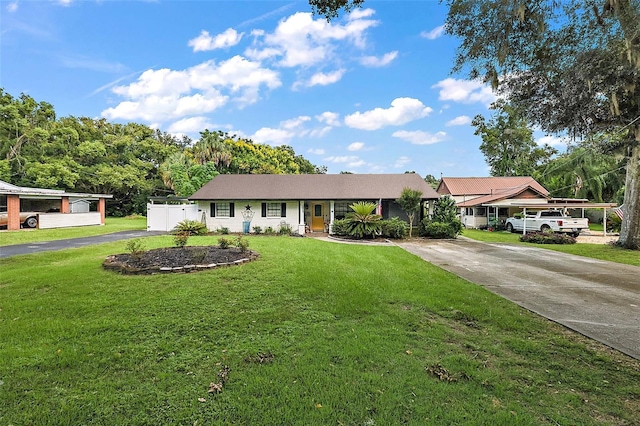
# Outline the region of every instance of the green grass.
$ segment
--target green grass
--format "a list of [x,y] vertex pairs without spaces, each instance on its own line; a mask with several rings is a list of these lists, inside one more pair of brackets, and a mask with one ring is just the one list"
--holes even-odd
[[[241,266],[190,274],[143,276],[121,276],[102,270],[101,263],[107,255],[124,252],[125,241],[86,248],[13,257],[0,262],[0,424],[74,425],[79,424],[242,424],[259,425],[522,424],[631,424],[640,418],[640,363],[550,322],[395,247],[344,245],[304,238],[256,237],[248,239],[261,258]],[[231,370],[222,394],[207,392],[225,365]],[[170,236],[145,238],[147,248],[172,245]],[[191,237],[190,244],[215,244],[217,237]],[[272,363],[257,363],[257,352],[274,355]]]
[[104,226],[90,226],[52,229],[23,229],[14,231],[0,230],[0,246],[48,241],[93,236],[128,230],[146,230],[146,218],[138,216],[136,217],[127,217],[123,218],[107,217]]
[[510,233],[505,231],[491,232],[481,230],[469,229],[465,229],[462,235],[478,241],[497,243],[514,243],[533,246],[539,248],[557,251],[597,259],[632,265],[636,266],[640,266],[640,251],[628,250],[606,244],[587,244],[583,243],[575,244],[541,244],[523,243],[519,241],[520,234]]

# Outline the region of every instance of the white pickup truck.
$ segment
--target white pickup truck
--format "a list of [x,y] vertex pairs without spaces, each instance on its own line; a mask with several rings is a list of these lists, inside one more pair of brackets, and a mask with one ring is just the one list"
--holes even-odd
[[543,210],[533,214],[527,214],[526,217],[511,217],[506,220],[505,225],[507,230],[511,232],[522,232],[526,221],[526,231],[547,231],[567,233],[577,237],[582,230],[589,228],[588,218],[574,218],[564,215],[560,210]]

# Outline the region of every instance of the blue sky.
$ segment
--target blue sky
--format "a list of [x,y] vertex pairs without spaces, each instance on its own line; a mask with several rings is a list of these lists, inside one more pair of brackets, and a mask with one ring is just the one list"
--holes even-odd
[[[312,15],[307,1],[45,1],[2,1],[0,13],[0,86],[15,97],[23,92],[38,100],[53,103],[58,116],[87,116],[117,122],[138,122],[175,134],[187,134],[196,140],[201,129],[220,130],[272,145],[289,145],[316,165],[327,165],[329,173],[401,173],[410,169],[424,176],[488,176],[488,168],[479,150],[480,140],[469,123],[476,114],[489,115],[488,105],[495,99],[489,88],[462,75],[449,74],[458,41],[441,32],[447,9],[436,1],[365,1],[365,6],[328,23],[324,18]],[[544,142],[558,144],[557,138],[545,137]]]

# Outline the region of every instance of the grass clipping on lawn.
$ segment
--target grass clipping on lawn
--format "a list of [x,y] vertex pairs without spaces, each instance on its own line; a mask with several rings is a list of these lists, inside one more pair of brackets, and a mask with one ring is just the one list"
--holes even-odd
[[[395,247],[334,244],[305,238],[251,237],[251,246],[261,257],[238,268],[211,269],[197,274],[122,275],[103,270],[101,263],[107,255],[124,251],[124,242],[0,260],[0,424],[252,424],[358,425],[422,424],[608,424],[633,425],[640,416],[640,362],[545,319]],[[170,236],[145,238],[147,246],[168,246]],[[198,245],[214,245],[215,237],[193,237]]]

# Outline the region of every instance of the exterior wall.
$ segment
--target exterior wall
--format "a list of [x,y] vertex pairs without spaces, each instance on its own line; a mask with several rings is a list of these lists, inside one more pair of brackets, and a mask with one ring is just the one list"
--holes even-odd
[[[77,200],[70,200],[69,203],[69,211],[66,212],[75,213],[86,213],[91,211],[90,206],[91,203],[89,201],[80,199],[75,199]],[[64,201],[63,203],[63,211],[61,212],[65,213],[64,208]]]
[[63,213],[69,213],[70,211],[70,206],[69,197],[62,197],[61,202],[60,212]]
[[104,198],[100,198],[98,202],[98,207],[97,209],[100,214],[101,222],[99,223],[103,224],[105,223],[106,209],[106,201]]
[[298,226],[301,220],[298,201],[280,201],[272,200],[263,202],[271,202],[286,203],[286,217],[261,217],[262,201],[250,201],[234,200],[234,217],[211,217],[210,206],[211,202],[203,201],[198,202],[198,209],[200,216],[204,212],[205,221],[208,229],[213,232],[223,227],[228,228],[230,232],[238,233],[243,232],[243,224],[244,220],[242,212],[246,210],[245,206],[250,205],[250,210],[254,213],[250,223],[250,232],[253,232],[253,226],[260,226],[263,230],[270,226],[274,231],[278,231],[282,222],[288,224],[295,233],[298,229]]
[[101,225],[101,218],[99,212],[91,212],[89,213],[75,213],[71,214],[53,213],[40,213],[38,216],[38,228],[42,229],[46,229],[68,227],[88,226],[93,225]]
[[456,205],[460,203],[484,196],[485,195],[460,195],[456,196],[451,196],[451,198],[455,201]]
[[7,229],[10,230],[20,230],[20,200],[19,196],[15,195],[7,195],[7,212],[8,216]]

